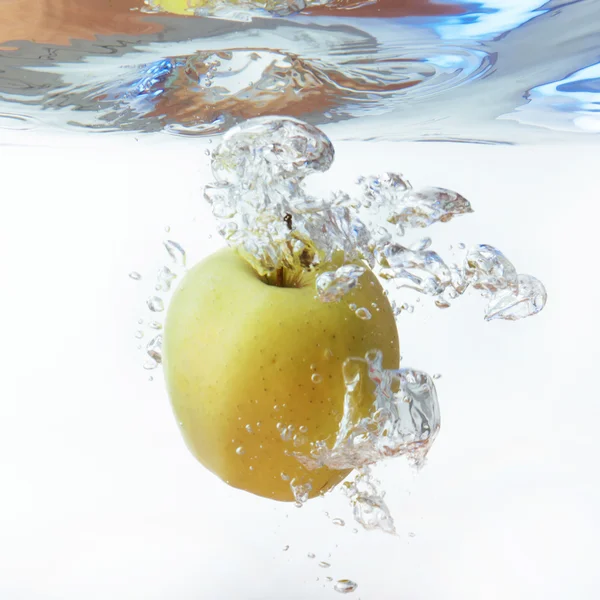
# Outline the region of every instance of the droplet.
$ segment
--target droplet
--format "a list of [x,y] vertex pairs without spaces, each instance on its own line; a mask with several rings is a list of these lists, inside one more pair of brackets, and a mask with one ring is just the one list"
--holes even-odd
[[441,378],[441,374],[437,373],[433,374],[433,379],[435,379],[436,380]]
[[148,324],[149,327],[156,330],[160,330],[162,329],[162,325],[160,322],[154,321],[150,321]]
[[290,547],[289,545],[285,545],[283,548],[284,553],[285,552],[288,551]]
[[360,307],[362,308],[358,308],[355,312],[356,316],[363,320],[368,320],[372,318],[372,316],[368,309],[364,307]]
[[140,330],[137,330],[135,333],[135,337],[138,339],[142,339],[144,336],[144,332]]
[[358,584],[350,580],[346,579],[341,579],[336,582],[334,586],[334,590],[340,593],[349,593],[353,592],[358,588]]
[[327,575],[326,580],[330,582],[333,581],[333,578],[329,576],[328,577]]
[[466,248],[466,245],[464,243],[460,243],[456,246],[461,250]]
[[315,558],[315,554],[311,552],[307,554],[307,557],[311,559],[314,559]]
[[437,299],[435,302],[435,304],[438,308],[445,309],[450,307],[451,306],[449,302],[443,299]]
[[319,562],[319,567],[324,568],[329,568],[331,566],[330,563],[324,561],[320,561],[322,562]]
[[289,481],[290,477],[289,475],[288,475],[284,472],[283,471],[280,475],[282,480],[285,481]]
[[328,359],[332,358],[333,357],[333,353],[331,349],[326,349],[324,353],[325,358]]
[[153,296],[147,299],[147,305],[150,310],[154,312],[162,312],[164,309],[164,303],[162,299],[157,296]]
[[206,156],[210,156],[211,154],[210,150],[207,147],[204,152]]
[[236,449],[236,454],[241,456],[241,455],[245,454],[245,449],[241,446]]
[[183,248],[176,242],[172,240],[168,240],[164,242],[164,246],[172,260],[177,266],[181,267],[185,267],[186,263],[186,254]]
[[253,433],[252,426],[249,424],[248,423],[245,427],[246,431],[251,434]]
[[138,324],[142,325],[144,321],[143,318],[139,318],[137,322],[138,322]]
[[313,373],[311,377],[311,379],[314,384],[318,384],[322,383],[323,379],[321,375],[317,373]]
[[409,532],[408,535],[409,537],[413,538],[417,535],[413,532]]
[[332,521],[333,524],[337,526],[345,526],[345,522],[343,519],[339,518],[334,518]]
[[139,272],[133,271],[129,273],[129,277],[134,280],[141,280],[142,278],[141,274]]
[[299,432],[302,433],[307,433],[308,431],[308,427],[304,425],[303,425],[299,427]]

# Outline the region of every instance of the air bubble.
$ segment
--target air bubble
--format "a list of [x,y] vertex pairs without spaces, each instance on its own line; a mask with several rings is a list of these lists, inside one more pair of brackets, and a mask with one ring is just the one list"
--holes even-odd
[[363,320],[368,320],[372,318],[371,314],[367,308],[361,307],[356,310],[355,313],[357,317]]
[[334,590],[340,593],[344,593],[344,594],[353,592],[358,588],[358,584],[350,580],[346,579],[341,579],[336,582],[334,586]]
[[237,448],[236,449],[236,454],[240,456],[245,454],[245,449],[241,446]]
[[153,312],[162,312],[164,309],[164,302],[160,297],[156,296],[151,296],[153,297],[148,298],[147,303],[148,308]]
[[137,281],[142,279],[142,275],[139,272],[133,271],[129,273],[129,277],[133,280],[135,280]]

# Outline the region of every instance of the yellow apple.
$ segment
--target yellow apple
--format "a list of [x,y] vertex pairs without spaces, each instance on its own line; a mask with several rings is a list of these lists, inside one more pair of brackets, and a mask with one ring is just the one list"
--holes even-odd
[[[173,295],[165,321],[163,351],[164,370],[169,396],[184,439],[194,456],[206,467],[230,485],[258,495],[284,501],[295,500],[290,485],[311,484],[309,498],[326,491],[341,481],[349,472],[326,469],[307,470],[291,453],[308,454],[314,442],[325,440],[330,446],[335,438],[343,411],[345,386],[342,369],[344,361],[350,357],[364,357],[369,350],[381,350],[384,368],[399,368],[399,341],[392,309],[376,276],[368,268],[357,285],[338,302],[325,303],[315,297],[315,272],[284,273],[270,280],[260,275],[234,250],[226,249],[207,257],[188,272]],[[358,415],[367,416],[373,405],[373,388],[366,383],[356,398]],[[372,316],[368,321],[354,314],[357,308],[367,308]]]
[[[229,0],[225,2],[213,0],[153,0],[152,5],[172,14],[187,15],[193,15],[195,11],[208,10],[211,14],[217,6],[224,7],[228,5],[237,6],[240,4],[239,0]],[[267,9],[272,8],[273,3],[268,0],[253,0],[253,7]]]

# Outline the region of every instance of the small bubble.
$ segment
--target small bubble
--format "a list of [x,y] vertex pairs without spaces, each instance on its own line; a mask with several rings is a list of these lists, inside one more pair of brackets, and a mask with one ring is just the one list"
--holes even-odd
[[330,582],[333,581],[333,578],[329,576],[328,577],[327,575],[326,580]]
[[207,148],[204,152],[206,156],[210,156],[211,155],[211,151]]
[[334,518],[332,521],[333,524],[339,526],[345,526],[345,522],[343,519],[339,518]]
[[252,472],[254,468],[251,464],[249,467],[250,472],[251,470]]
[[464,243],[460,243],[456,246],[461,250],[466,248],[466,245]]
[[245,454],[245,451],[243,447],[241,446],[236,449],[236,454],[241,456],[241,455]]
[[307,557],[311,559],[314,559],[316,555],[313,553],[311,552],[307,554]]
[[322,383],[323,379],[321,375],[317,373],[313,373],[311,377],[311,379],[314,384],[318,384]]
[[247,424],[245,427],[246,431],[251,434],[253,433],[253,432],[252,428],[250,424]]
[[413,532],[409,532],[408,535],[409,537],[413,538],[417,535]]
[[371,314],[367,308],[361,307],[362,308],[358,308],[355,312],[356,316],[363,320],[368,320],[372,318]]
[[147,305],[150,310],[154,312],[162,312],[164,309],[164,303],[162,299],[157,296],[153,296],[147,299]]
[[285,481],[289,481],[290,477],[289,475],[288,475],[284,472],[283,471],[280,475],[282,480]]
[[338,580],[334,586],[334,590],[340,593],[350,593],[355,591],[358,587],[357,583],[347,579]]
[[333,353],[331,349],[326,349],[324,353],[325,358],[328,359],[332,358],[333,357]]
[[356,312],[357,306],[357,305],[353,303],[352,303],[350,304],[349,305],[349,309],[354,312],[355,310]]
[[149,382],[152,382],[154,380],[153,376],[149,376],[148,379]]
[[441,299],[437,299],[435,302],[435,304],[438,308],[445,309],[450,307],[451,306],[450,303],[445,300]]
[[324,568],[329,568],[331,566],[330,563],[324,561],[320,561],[322,562],[319,562],[319,567]]
[[140,330],[137,330],[135,333],[135,337],[138,339],[142,339],[144,336],[144,332]]
[[307,433],[308,431],[308,427],[304,425],[302,425],[301,427],[300,425],[299,432],[302,433]]
[[288,551],[290,547],[289,545],[285,545],[283,548],[284,553],[285,552]]
[[141,323],[142,325],[144,321],[143,318],[139,318],[141,319],[138,319],[137,323],[141,325]]
[[356,534],[358,533],[358,529],[357,528],[353,528],[352,531],[352,533]]
[[441,374],[437,373],[433,374],[433,379],[437,379],[436,380],[441,378]]
[[169,233],[171,229],[170,226],[166,225],[164,228],[164,231],[167,233]]
[[162,328],[162,324],[156,321],[152,321],[148,323],[148,325],[149,327],[156,330],[161,330]]
[[141,274],[139,272],[133,271],[129,273],[129,277],[133,280],[141,280],[142,278]]

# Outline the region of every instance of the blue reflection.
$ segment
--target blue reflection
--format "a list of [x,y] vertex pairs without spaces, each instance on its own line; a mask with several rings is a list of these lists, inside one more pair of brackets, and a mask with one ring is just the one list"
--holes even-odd
[[464,15],[443,17],[439,22],[430,23],[430,27],[443,39],[462,39],[483,40],[490,39],[517,28],[538,16],[548,12],[549,8],[542,8],[548,3],[540,0],[491,0],[477,3],[467,2],[458,2],[457,4],[467,6],[471,11]]
[[561,111],[570,111],[600,113],[600,62],[574,72],[562,80],[545,84],[532,89],[528,96],[533,100],[545,98],[550,99],[554,109]]

